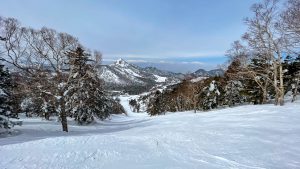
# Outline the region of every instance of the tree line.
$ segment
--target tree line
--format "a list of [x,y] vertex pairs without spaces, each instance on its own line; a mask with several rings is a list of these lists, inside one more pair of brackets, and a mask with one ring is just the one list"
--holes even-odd
[[[20,112],[26,112],[27,116],[37,115],[49,120],[50,116],[58,116],[62,124],[63,131],[68,131],[67,122],[67,117],[72,118],[80,124],[85,124],[93,122],[95,117],[101,119],[105,119],[112,113],[125,113],[123,107],[114,99],[108,96],[103,88],[103,82],[98,76],[96,67],[100,64],[103,55],[98,51],[92,51],[84,47],[80,43],[78,39],[66,33],[57,32],[56,30],[44,27],[40,29],[35,29],[27,27],[23,27],[16,19],[0,17],[0,62],[1,72],[5,72],[6,78],[5,86],[1,86],[2,95],[5,101],[1,102],[1,105],[8,105],[0,111],[2,116],[16,116]],[[2,68],[5,63],[12,70],[10,73]]]
[[248,30],[242,35],[240,40],[233,42],[231,47],[226,54],[228,57],[228,66],[224,76],[220,77],[213,77],[194,83],[188,80],[182,82],[163,91],[157,91],[149,94],[147,98],[148,106],[148,114],[153,115],[162,114],[166,112],[171,112],[191,110],[207,110],[219,107],[232,106],[239,104],[263,104],[272,102],[276,105],[284,105],[284,96],[290,91],[292,96],[292,101],[294,101],[299,91],[300,75],[300,55],[299,51],[300,39],[300,0],[289,0],[283,4],[278,0],[264,0],[263,2],[253,4],[251,8],[254,17],[244,19]]

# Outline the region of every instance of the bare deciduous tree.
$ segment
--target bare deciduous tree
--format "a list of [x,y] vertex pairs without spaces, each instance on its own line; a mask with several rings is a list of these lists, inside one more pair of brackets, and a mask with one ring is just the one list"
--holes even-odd
[[296,51],[298,53],[299,53],[300,41],[300,1],[298,0],[288,0],[287,4],[286,2],[286,7],[285,9],[280,16],[281,21],[280,21],[278,26],[279,26],[284,34],[286,39],[288,43],[287,48],[290,52],[295,52],[295,51],[293,50],[297,49],[299,51]]
[[[262,54],[251,52],[243,45],[238,41],[235,41],[232,45],[231,50],[230,48],[227,52],[227,56],[229,57],[229,61],[231,62],[229,67],[230,69],[231,70],[227,70],[226,75],[229,79],[230,80],[243,80],[248,79],[252,80],[258,85],[261,90],[263,94],[263,98],[262,103],[266,103],[267,101],[267,94],[268,90],[267,89],[270,84],[271,84],[272,80],[269,75],[272,74],[270,65],[272,63],[268,63],[269,59],[266,54]],[[251,63],[256,60],[261,60],[265,62],[263,63],[258,63],[261,64],[258,68],[256,64]],[[262,64],[266,64],[263,67]]]
[[[41,30],[33,30],[35,29],[21,27],[18,21],[12,18],[7,18],[5,19],[1,19],[1,37],[3,40],[1,43],[1,52],[2,50],[6,53],[1,56],[1,60],[13,65],[17,68],[24,72],[26,72],[31,79],[31,83],[36,83],[33,85],[31,84],[32,90],[39,95],[46,96],[42,98],[51,98],[51,100],[57,99],[59,105],[56,110],[59,110],[63,128],[63,131],[68,131],[66,118],[67,114],[65,111],[64,93],[67,88],[67,83],[68,61],[66,54],[67,51],[74,49],[80,45],[77,39],[70,35],[65,33],[59,33],[54,30],[43,27]],[[51,76],[51,83],[44,83],[50,80]],[[45,101],[50,99],[46,99]]]
[[272,66],[273,74],[273,84],[276,93],[275,104],[278,105],[278,104],[283,105],[284,103],[284,87],[283,80],[282,59],[282,55],[284,52],[284,47],[286,46],[286,42],[283,37],[282,32],[277,28],[279,16],[278,0],[264,0],[264,2],[255,4],[252,6],[252,10],[255,16],[252,18],[247,18],[245,21],[248,27],[248,30],[243,37],[244,40],[248,42],[249,47],[254,51],[261,54],[265,55],[264,57],[268,58],[272,62],[273,68]]

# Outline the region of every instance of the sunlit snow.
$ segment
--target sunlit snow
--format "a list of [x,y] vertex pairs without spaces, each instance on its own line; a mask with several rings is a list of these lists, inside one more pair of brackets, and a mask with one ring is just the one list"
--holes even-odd
[[264,105],[251,105],[212,111],[194,113],[190,112],[170,113],[164,116],[150,117],[143,113],[139,114],[131,113],[127,101],[131,96],[121,97],[122,103],[129,113],[128,117],[122,115],[114,116],[109,120],[89,126],[78,126],[70,121],[70,133],[61,132],[60,123],[53,121],[45,121],[38,118],[28,119],[23,119],[24,125],[20,127],[16,126],[17,135],[0,139],[0,166],[7,169],[40,168],[56,169],[61,168],[79,169],[86,168],[96,168],[113,169],[117,168],[128,169],[164,169],[179,168],[183,169],[200,168],[240,168],[244,169],[261,168],[300,168],[300,102],[288,103],[284,106]]

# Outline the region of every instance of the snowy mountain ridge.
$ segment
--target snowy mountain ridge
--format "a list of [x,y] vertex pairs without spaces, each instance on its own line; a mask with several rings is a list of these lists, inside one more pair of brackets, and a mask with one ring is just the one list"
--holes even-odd
[[165,83],[179,82],[183,78],[183,74],[179,74],[161,70],[152,67],[142,68],[133,64],[131,64],[122,59],[118,59],[117,61],[112,64],[108,65],[104,65],[98,66],[98,73],[100,78],[104,80],[107,85],[132,86],[131,85],[149,86],[153,86],[158,84]]
[[[135,93],[150,91],[149,90],[157,87],[158,86],[174,84],[180,82],[188,77],[186,74],[180,73],[176,73],[159,69],[155,67],[147,67],[143,68],[133,64],[129,63],[123,59],[118,59],[113,63],[109,65],[102,65],[98,66],[98,74],[101,79],[105,82],[105,86],[108,90],[125,91],[140,91]],[[198,79],[204,79],[201,77],[221,76],[224,74],[224,70],[218,69],[208,71],[200,69],[195,72],[188,75],[193,78]]]
[[220,69],[215,69],[207,71],[203,69],[199,69],[193,73],[192,74],[193,76],[200,77],[207,77],[218,76],[222,76],[224,74],[224,70]]
[[[133,64],[128,63],[123,59],[119,59],[112,64],[108,65],[104,65],[98,66],[99,77],[104,80],[107,85],[112,86],[110,85],[117,86],[133,86],[131,85],[138,86],[155,86],[161,84],[167,84],[180,82],[181,80],[185,78],[185,74],[180,73],[176,73],[159,69],[155,67],[149,67],[143,68]],[[191,74],[195,78],[201,77],[222,76],[225,72],[221,69],[216,69],[208,71],[200,69]]]

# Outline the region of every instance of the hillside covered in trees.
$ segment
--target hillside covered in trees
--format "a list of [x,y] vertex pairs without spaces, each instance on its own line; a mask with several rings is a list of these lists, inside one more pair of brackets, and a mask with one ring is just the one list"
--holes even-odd
[[[300,2],[296,0],[289,0],[284,9],[280,8],[279,1],[273,0],[266,0],[261,3],[254,4],[251,9],[254,15],[252,18],[245,19],[245,24],[249,30],[242,36],[240,41],[236,41],[232,43],[232,47],[227,51],[228,61],[226,70],[224,76],[220,76],[204,78],[204,80],[194,81],[188,78],[181,83],[171,86],[164,90],[155,91],[146,96],[140,97],[137,101],[146,102],[147,107],[147,112],[151,115],[163,114],[166,112],[172,112],[192,110],[210,110],[212,109],[245,104],[261,104],[272,103],[283,106],[284,104],[284,96],[288,94],[293,96],[292,102],[295,100],[300,89],[300,56],[299,51],[300,37],[299,30],[300,24],[299,20],[300,12]],[[133,104],[139,106],[139,104]]]
[[[249,16],[242,21],[246,29],[244,33],[239,34],[240,38],[224,38],[220,29],[227,20],[210,27],[202,23],[193,24],[189,22],[207,21],[214,22],[216,18],[224,18],[218,13],[213,17],[205,13],[199,16],[200,7],[210,4],[224,8],[236,4],[245,5],[250,1],[220,2],[215,4],[208,0],[183,2],[166,0],[141,2],[133,1],[117,2],[124,5],[119,6],[113,1],[76,2],[62,11],[69,14],[80,30],[81,40],[73,35],[46,27],[37,28],[35,24],[25,26],[15,18],[0,15],[0,168],[14,169],[19,168],[71,168],[127,168],[131,169],[176,168],[240,168],[244,169],[263,168],[300,168],[300,95],[300,0],[261,0],[251,6]],[[105,8],[90,9],[82,18],[73,16],[79,12],[73,9],[81,9],[81,3],[86,3],[94,8],[93,4],[102,4]],[[99,11],[108,13],[100,27],[93,27],[95,15]],[[223,38],[229,41],[222,57],[218,56],[217,40],[223,43]],[[99,50],[92,50],[86,46],[88,39],[109,54],[103,55]],[[128,60],[119,59],[115,61],[113,57],[119,54],[117,48],[122,48],[121,52]],[[112,38],[98,45],[96,38]],[[153,66],[154,62],[158,66],[164,65],[175,72]],[[76,23],[81,19],[90,19],[90,22]],[[244,13],[238,10],[229,14],[233,15]],[[197,43],[200,36],[199,31],[203,37],[202,43]],[[205,45],[212,42],[215,49]],[[131,9],[131,5],[145,8]],[[217,64],[220,60],[226,62],[221,65]],[[205,38],[205,34],[210,34],[209,39]],[[65,22],[64,16],[58,16]],[[21,2],[14,2],[14,7]],[[41,4],[28,3],[33,6]],[[109,37],[107,31],[113,32]],[[89,35],[93,38],[82,38]],[[73,24],[70,32],[75,29]],[[134,44],[134,49],[128,49]],[[198,65],[195,70],[192,65]],[[204,27],[208,27],[203,34]],[[196,47],[202,49],[192,50]],[[151,7],[151,12],[146,10]],[[56,1],[55,5],[60,6]]]

